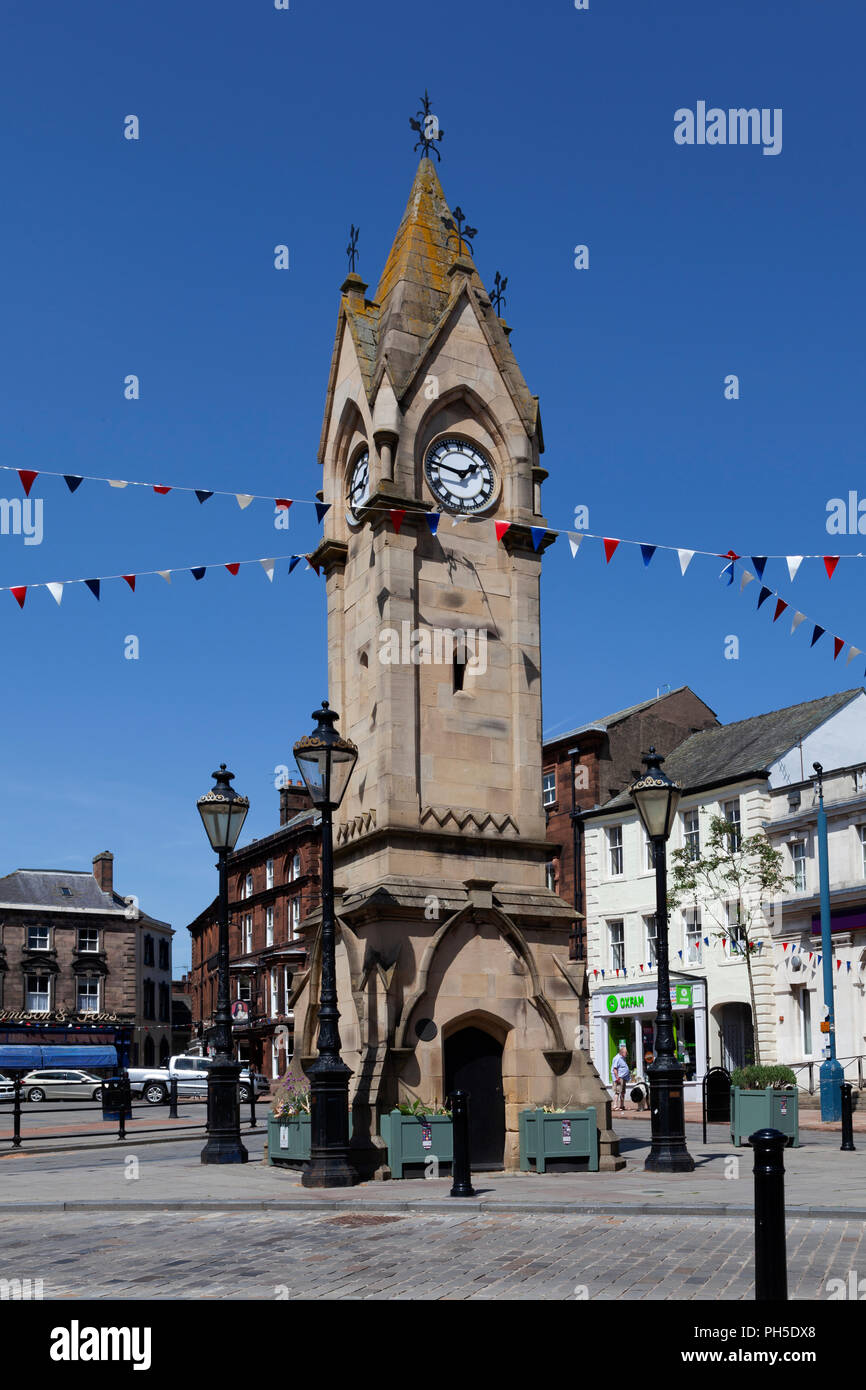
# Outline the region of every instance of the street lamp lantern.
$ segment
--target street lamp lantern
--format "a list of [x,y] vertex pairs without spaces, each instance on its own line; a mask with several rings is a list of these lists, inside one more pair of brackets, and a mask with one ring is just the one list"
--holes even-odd
[[249,800],[230,787],[234,776],[222,763],[218,772],[212,773],[216,784],[196,802],[210,843],[218,858],[219,887],[218,896],[218,933],[217,1006],[215,1022],[215,1054],[209,1064],[207,1090],[208,1138],[201,1155],[201,1163],[243,1163],[248,1161],[248,1153],[241,1140],[240,1127],[239,1083],[241,1067],[232,1057],[230,1001],[229,996],[228,885],[228,855],[235,847],[249,809]]
[[293,746],[295,758],[314,805],[332,810],[339,808],[358,756],[358,749],[351,741],[339,736],[333,726],[338,717],[325,700],[313,716],[316,721],[316,727],[311,735],[302,738]]
[[198,799],[197,806],[210,842],[215,852],[230,852],[234,849],[249,810],[249,800],[235,791],[231,786],[234,775],[226,770],[226,764],[222,763],[219,771],[213,773],[216,785]]
[[313,715],[317,725],[312,734],[301,738],[294,746],[294,756],[314,804],[321,810],[322,846],[321,988],[318,1015],[318,1055],[304,1068],[310,1083],[311,1107],[311,1155],[301,1178],[305,1187],[341,1187],[355,1184],[359,1177],[349,1162],[349,1114],[348,1099],[350,1068],[341,1060],[336,978],[332,813],[341,803],[359,752],[352,742],[339,736],[334,728],[338,716],[325,702]]
[[661,770],[661,764],[664,760],[651,745],[648,755],[643,758],[647,771],[630,787],[630,793],[634,801],[648,837],[652,841],[669,839],[682,792],[681,785],[673,781]]
[[684,1124],[684,1070],[676,1055],[671,998],[670,994],[666,847],[682,791],[661,769],[663,758],[651,747],[643,758],[646,772],[631,785],[630,792],[652,846],[656,880],[657,990],[655,1057],[646,1069],[650,1087],[651,1127],[651,1148],[644,1167],[655,1172],[693,1172],[694,1162],[686,1147]]

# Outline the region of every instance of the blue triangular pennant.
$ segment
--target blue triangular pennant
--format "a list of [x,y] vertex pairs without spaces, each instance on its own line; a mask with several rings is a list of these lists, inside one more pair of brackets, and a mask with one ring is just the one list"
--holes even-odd
[[321,522],[329,509],[331,504],[316,502],[315,505],[317,517],[317,521]]
[[649,545],[641,544],[640,548],[645,567],[648,566],[657,548],[655,545]]
[[759,579],[762,579],[767,560],[767,556],[752,556],[751,559]]
[[195,489],[195,494],[201,504],[214,495],[212,491],[210,491]]
[[425,518],[426,520],[432,535],[436,536],[442,513],[436,512],[431,513],[426,513]]
[[88,588],[98,601],[100,598],[100,579],[88,579],[84,581]]
[[537,551],[543,539],[547,533],[547,528],[535,526],[530,527],[534,548]]
[[190,572],[197,581],[202,579],[206,572],[206,567],[202,566],[190,569]]
[[758,600],[757,608],[759,609],[766,600],[771,595],[772,591],[767,586],[762,586]]
[[300,563],[302,557],[298,555],[293,555],[291,558],[288,573],[291,574],[296,566]]
[[74,493],[83,481],[82,476],[72,475],[64,475],[64,479],[71,493]]
[[813,626],[813,633],[810,647],[813,647],[824,633],[825,629],[816,624]]

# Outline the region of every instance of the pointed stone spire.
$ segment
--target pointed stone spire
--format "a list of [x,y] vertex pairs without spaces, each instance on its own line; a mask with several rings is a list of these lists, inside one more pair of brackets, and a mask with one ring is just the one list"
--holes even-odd
[[387,356],[389,370],[398,392],[408,383],[423,348],[446,309],[453,295],[455,266],[483,289],[476,270],[464,247],[458,262],[456,241],[446,228],[442,219],[452,217],[433,162],[428,158],[421,158],[407,205],[375,294],[375,301],[379,307],[378,357]]

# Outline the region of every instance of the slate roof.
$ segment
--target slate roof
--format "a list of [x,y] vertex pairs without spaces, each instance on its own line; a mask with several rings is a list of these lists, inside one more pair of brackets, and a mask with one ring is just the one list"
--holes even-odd
[[[686,791],[747,777],[751,773],[762,773],[816,728],[864,692],[859,687],[732,723],[703,730],[690,736],[665,758],[663,769],[668,776],[680,783]],[[597,814],[632,805],[628,791],[622,791],[599,808]]]
[[625,719],[666,699],[670,696],[691,689],[686,685],[677,688],[602,717],[575,728],[568,732],[551,737],[544,740],[544,745],[547,746],[571,739],[580,734],[592,730],[605,731],[609,727],[618,723]]
[[[96,910],[104,912],[111,911],[123,916],[128,905],[124,897],[115,892],[105,893],[99,886],[92,872],[63,870],[38,870],[20,869],[0,878],[0,904],[17,907],[85,912]],[[141,912],[137,920],[148,921],[164,926],[168,924]],[[68,895],[60,891],[63,887],[69,890]]]

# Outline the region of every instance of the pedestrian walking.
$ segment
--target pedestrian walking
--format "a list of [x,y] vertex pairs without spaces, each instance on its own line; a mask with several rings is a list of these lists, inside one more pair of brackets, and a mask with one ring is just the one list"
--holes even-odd
[[[611,1065],[611,1077],[614,1088],[614,1110],[625,1111],[625,1092],[631,1073],[627,1058],[627,1049],[625,1043],[622,1043]],[[620,1102],[617,1107],[617,1098]]]

